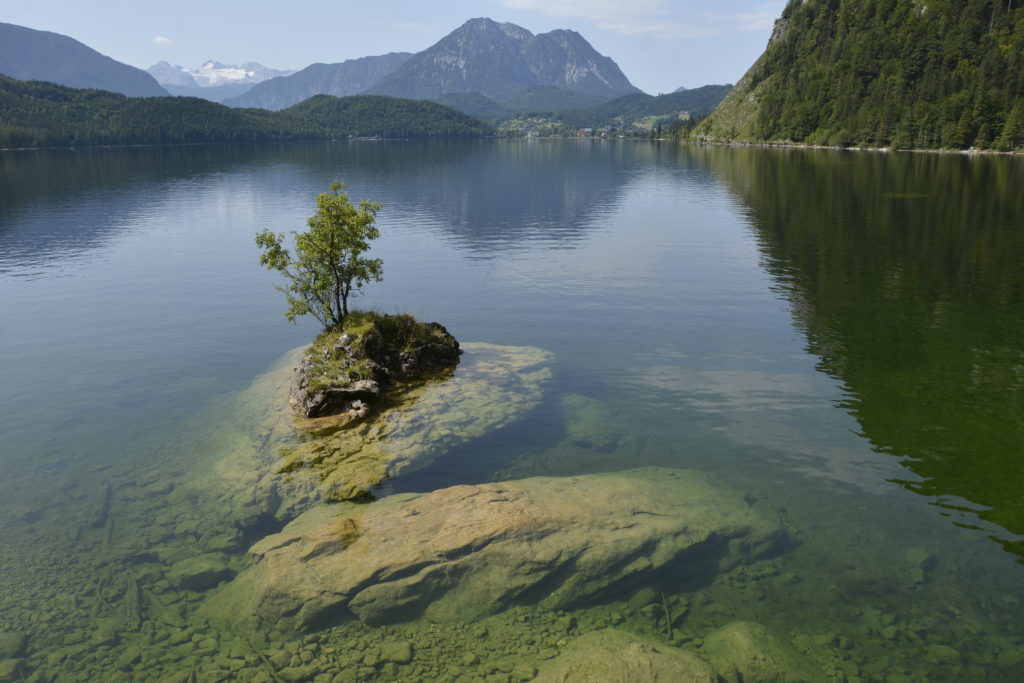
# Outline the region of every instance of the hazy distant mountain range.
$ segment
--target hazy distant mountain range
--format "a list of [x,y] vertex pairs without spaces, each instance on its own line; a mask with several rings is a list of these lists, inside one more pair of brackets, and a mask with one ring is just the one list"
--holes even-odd
[[268,68],[257,62],[248,62],[241,65],[225,64],[215,60],[208,60],[199,67],[191,68],[178,65],[171,66],[167,61],[162,61],[150,67],[146,70],[162,84],[205,87],[213,87],[228,84],[256,84],[273,78],[293,74],[295,70],[280,70]]
[[331,64],[316,63],[290,75],[269,79],[251,87],[246,92],[224,102],[230,106],[243,107],[253,107],[275,110],[283,109],[318,94],[327,94],[339,97],[360,94],[373,84],[399,67],[412,57],[412,53],[391,53],[383,55],[359,58]]
[[208,60],[199,67],[190,68],[161,61],[146,69],[171,95],[193,96],[219,102],[241,95],[257,84],[276,77],[287,76],[296,72],[292,70],[272,69],[256,62],[248,62],[240,66],[232,64],[225,64],[215,60]]
[[168,94],[151,75],[142,70],[119,62],[98,52],[67,36],[0,22],[0,73],[19,80],[44,80],[75,88],[94,88],[134,96],[159,96]]

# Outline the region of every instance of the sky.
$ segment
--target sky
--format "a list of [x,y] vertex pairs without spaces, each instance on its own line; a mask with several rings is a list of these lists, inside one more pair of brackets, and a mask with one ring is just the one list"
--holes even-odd
[[735,83],[764,50],[775,19],[781,14],[787,0],[625,0],[461,0],[434,2],[419,0],[292,0],[288,2],[255,0],[5,0],[0,8],[0,21],[68,35],[117,60],[145,69],[160,60],[193,68],[209,59],[238,64],[252,60],[277,69],[300,69],[314,62],[333,62],[396,51],[416,52],[429,47],[470,18],[484,16],[521,25],[535,34],[563,27],[580,32],[599,52],[615,60],[633,84],[652,94],[710,84]]

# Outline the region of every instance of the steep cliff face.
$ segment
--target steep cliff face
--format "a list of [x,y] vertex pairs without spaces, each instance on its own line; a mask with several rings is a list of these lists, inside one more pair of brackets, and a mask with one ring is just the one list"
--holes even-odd
[[523,46],[523,56],[538,84],[559,86],[574,91],[598,95],[618,95],[635,93],[639,91],[631,84],[613,60],[600,54],[578,33],[568,30],[555,30],[545,34],[539,34]]
[[428,49],[416,54],[400,67],[371,87],[368,92],[415,99],[431,99],[454,93],[476,93],[501,101],[508,101],[531,86],[554,86],[575,92],[602,96],[608,99],[638,91],[610,58],[601,55],[580,35],[572,31],[558,30],[536,36],[524,28],[508,23],[499,23],[487,18],[471,19]]
[[1024,148],[1024,2],[1018,0],[790,0],[765,51],[719,107],[695,132],[699,138],[714,140],[801,142],[812,144],[893,146],[903,148],[993,148],[1007,150]]

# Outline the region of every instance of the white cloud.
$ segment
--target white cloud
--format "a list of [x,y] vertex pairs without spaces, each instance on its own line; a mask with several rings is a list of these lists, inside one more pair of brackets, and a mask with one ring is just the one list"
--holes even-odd
[[152,43],[157,46],[163,48],[167,48],[172,46],[173,42],[168,38],[164,36],[156,36],[152,38]]
[[592,21],[598,28],[631,37],[646,37],[669,40],[738,32],[769,30],[782,9],[782,0],[755,6],[750,12],[734,13],[689,10],[680,3],[667,0],[634,0],[628,4],[617,0],[500,0],[502,5],[511,9],[534,11],[550,16],[586,19]]

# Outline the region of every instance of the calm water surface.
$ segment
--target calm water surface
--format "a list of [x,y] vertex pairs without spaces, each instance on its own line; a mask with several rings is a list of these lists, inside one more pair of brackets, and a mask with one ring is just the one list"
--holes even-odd
[[[835,680],[1020,680],[1024,673],[1024,267],[1024,160],[1007,158],[678,147],[614,142],[487,142],[454,143],[340,143],[2,153],[0,157],[0,561],[0,630],[26,636],[10,667],[31,680],[276,680],[274,653],[310,651],[324,664],[318,680],[442,680],[505,675],[489,661],[533,658],[529,611],[496,617],[485,632],[411,622],[375,629],[351,625],[297,642],[275,631],[264,645],[245,645],[194,620],[205,593],[175,589],[165,572],[189,554],[216,548],[241,567],[246,547],[271,528],[238,530],[230,510],[182,492],[205,466],[252,439],[251,381],[317,332],[310,324],[287,325],[273,275],[258,268],[255,231],[301,229],[317,195],[335,178],[345,181],[353,198],[379,200],[385,282],[369,289],[360,304],[443,322],[459,340],[544,348],[556,358],[543,405],[513,425],[442,456],[435,465],[392,486],[402,492],[537,475],[572,475],[654,465],[705,471],[742,493],[765,516],[784,521],[797,542],[781,556],[685,589],[664,576],[656,587],[678,604],[676,644],[691,647],[713,629],[737,620],[757,621],[805,651]],[[571,636],[609,624],[659,639],[660,615],[615,602],[579,609]],[[566,448],[567,398],[583,396],[600,408],[594,438],[610,448]],[[420,654],[408,665],[366,663],[361,652],[394,637],[412,640]]]

